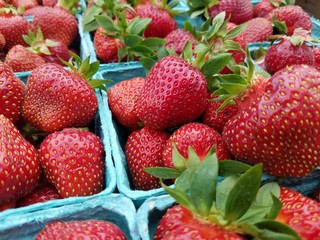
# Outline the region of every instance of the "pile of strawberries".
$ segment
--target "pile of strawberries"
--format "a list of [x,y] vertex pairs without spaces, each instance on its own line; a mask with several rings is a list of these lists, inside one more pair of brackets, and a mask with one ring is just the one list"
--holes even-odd
[[[167,212],[158,228],[153,239],[316,239],[320,239],[319,216],[319,185],[306,196],[272,182],[261,186],[262,171],[277,179],[306,177],[319,167],[320,137],[320,65],[319,48],[315,45],[320,40],[310,36],[313,27],[310,15],[290,0],[263,0],[254,7],[249,0],[233,0],[207,1],[187,0],[190,17],[203,18],[203,26],[194,26],[187,20],[183,29],[179,29],[174,17],[182,13],[175,10],[178,1],[145,0],[139,1],[113,0],[89,1],[83,12],[83,23],[78,23],[75,15],[79,3],[51,2],[12,1],[8,3],[0,1],[0,97],[2,101],[0,108],[0,147],[2,157],[0,161],[0,210],[19,207],[49,200],[77,196],[91,196],[104,190],[104,153],[105,149],[99,137],[89,129],[99,108],[94,87],[107,91],[108,104],[114,119],[126,133],[124,149],[129,178],[134,190],[145,191],[163,187],[179,204]],[[114,225],[101,221],[88,221],[69,223],[56,222],[47,226],[37,239],[69,236],[73,237],[86,233],[94,236],[112,232],[120,239],[125,239],[124,234]],[[109,81],[93,79],[101,63],[114,63],[140,61],[146,70],[146,75],[124,80],[107,89],[103,86]],[[91,63],[89,59],[80,59],[77,50],[72,49],[78,33],[78,24],[92,36],[94,49],[99,61]],[[260,69],[256,69],[248,44],[257,42],[270,42],[270,47],[264,50]],[[23,83],[14,74],[30,70],[27,82]],[[217,176],[223,176],[225,180],[218,186]],[[165,185],[174,183],[174,189]],[[24,6],[24,12],[20,11],[19,6]]]

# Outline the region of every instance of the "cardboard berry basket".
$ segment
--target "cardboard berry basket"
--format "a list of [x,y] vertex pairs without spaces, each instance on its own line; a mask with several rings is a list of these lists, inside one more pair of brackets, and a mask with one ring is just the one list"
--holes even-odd
[[0,219],[0,239],[3,240],[29,240],[34,239],[37,234],[48,224],[54,221],[77,221],[93,219],[109,221],[118,226],[124,233],[129,240],[134,240],[139,239],[136,227],[135,217],[136,215],[136,210],[134,205],[131,200],[119,194],[112,194],[107,196],[97,196],[87,201],[75,203],[68,205],[44,209],[40,209],[37,211],[30,211],[23,215],[17,215],[2,217]]
[[[104,146],[105,152],[105,156],[104,160],[105,164],[104,184],[104,188],[101,192],[91,196],[86,196],[72,197],[54,200],[51,200],[46,202],[33,204],[28,206],[10,209],[0,212],[0,221],[8,217],[14,216],[21,217],[25,214],[33,213],[47,209],[54,208],[60,206],[66,206],[72,204],[82,203],[98,196],[104,197],[109,195],[115,191],[116,185],[116,174],[111,155],[111,147],[108,130],[106,125],[101,122],[105,120],[103,118],[106,114],[105,109],[102,105],[103,100],[100,91],[96,91],[96,95],[98,99],[98,111],[94,119],[90,124],[89,129],[93,132],[97,134],[102,141]],[[0,223],[0,227],[6,227],[4,223]],[[9,221],[5,223],[11,224]],[[0,232],[0,240],[2,235]]]
[[[108,100],[106,92],[102,92],[103,103],[105,108],[103,112],[104,114],[102,124],[107,124],[103,127],[108,129],[110,138],[112,152],[112,156],[114,163],[116,171],[117,179],[117,190],[124,195],[132,200],[137,207],[141,205],[145,200],[151,197],[160,195],[165,194],[165,190],[161,188],[145,191],[139,190],[135,190],[130,182],[129,176],[127,168],[125,155],[124,151],[124,147],[126,139],[128,135],[125,131],[123,127],[114,119],[108,105]],[[113,80],[106,87],[109,88],[115,84],[121,81],[135,77],[139,76],[144,77],[145,75],[145,70],[139,62],[127,62],[129,63],[111,64],[105,64],[101,66],[98,73],[98,77],[104,79],[108,79]]]

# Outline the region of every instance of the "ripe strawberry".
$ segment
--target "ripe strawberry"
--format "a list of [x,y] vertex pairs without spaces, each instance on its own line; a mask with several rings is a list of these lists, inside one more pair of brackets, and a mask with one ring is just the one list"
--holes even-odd
[[57,7],[38,6],[31,9],[29,9],[24,12],[24,16],[33,16],[32,27],[31,31],[36,32],[39,27],[41,28],[43,35],[45,39],[50,39],[58,41],[63,43],[69,46],[76,39],[78,31],[78,24],[75,16],[63,8]]
[[17,10],[19,7],[23,7],[25,9],[23,10],[27,10],[30,9],[39,5],[37,1],[38,0],[9,0],[9,4],[13,5]]
[[226,123],[231,117],[238,113],[239,109],[238,110],[238,106],[234,105],[227,106],[220,110],[221,109],[219,109],[224,100],[217,101],[213,100],[212,96],[211,98],[211,93],[209,93],[209,102],[203,114],[202,119],[202,123],[203,123],[214,129],[219,133],[221,134]]
[[125,152],[127,164],[132,183],[136,189],[141,190],[149,190],[161,187],[160,186],[160,182],[156,177],[152,176],[144,171],[144,168],[151,167],[156,167],[163,166],[162,157],[162,152],[166,142],[170,135],[164,131],[160,130],[155,130],[151,128],[146,127],[135,131],[130,134],[127,140],[125,148]]
[[319,223],[320,219],[319,215],[320,209],[320,204],[317,202],[291,189],[282,187],[280,194],[280,199],[283,204],[282,208],[276,220],[286,224],[293,228],[299,234],[302,239],[320,239],[320,227]]
[[199,123],[194,122],[186,124],[174,131],[168,140],[164,148],[163,153],[163,158],[164,166],[170,168],[174,168],[172,156],[173,148],[173,143],[175,143],[178,151],[183,157],[187,159],[188,155],[189,147],[191,146],[202,161],[206,157],[212,147],[215,146],[215,150],[219,160],[231,159],[231,155],[221,137],[215,130],[206,125]]
[[58,2],[58,0],[42,0],[42,5],[45,6],[51,7],[55,7]]
[[25,85],[20,79],[16,77],[12,69],[6,64],[0,62],[0,99],[1,103],[0,108],[0,114],[2,114],[9,119],[12,123],[16,124],[21,116],[21,109],[24,97],[25,91]]
[[39,158],[47,180],[57,188],[59,195],[63,198],[74,196],[89,196],[101,192],[104,184],[104,160],[103,162],[104,147],[100,139],[94,133],[84,130],[73,128],[64,128],[66,129],[49,134],[43,141],[40,146],[39,153]]
[[266,17],[268,20],[272,21],[275,16],[277,19],[277,21],[284,22],[286,26],[283,30],[281,27],[280,31],[285,34],[289,36],[293,34],[295,29],[300,28],[305,29],[303,30],[311,31],[313,26],[311,19],[311,16],[299,6],[295,5],[294,6],[290,5],[289,6],[285,6],[277,8],[271,11]]
[[[318,105],[319,97],[315,90],[320,86],[319,78],[320,72],[311,66],[305,65],[294,65],[278,71],[265,83],[264,91],[259,95],[249,101],[246,108],[227,122],[223,131],[222,135],[231,153],[239,160],[252,164],[263,163],[264,168],[270,175],[285,177],[301,177],[306,175],[315,169],[320,163],[317,154],[320,149],[317,139],[319,138],[319,117],[317,113],[320,110]],[[308,145],[307,149],[300,147]]]
[[320,203],[320,187],[317,189],[316,190],[312,195],[311,198],[312,196],[312,200],[313,199]]
[[36,186],[40,176],[41,168],[36,149],[22,137],[20,133],[10,120],[5,117],[4,115],[0,114],[0,145],[1,153],[0,176],[0,205],[16,200],[30,193]]
[[12,201],[12,202],[1,204],[0,205],[0,212],[3,211],[8,210],[6,209],[11,209],[16,208],[16,201]]
[[6,6],[6,2],[4,0],[0,0],[0,8],[2,8]]
[[123,126],[127,129],[131,131],[137,130],[142,127],[138,124],[140,120],[137,115],[136,103],[141,91],[144,84],[145,78],[139,77],[134,78],[122,81],[114,85],[109,89],[107,93],[108,97],[108,101],[109,107],[113,115],[119,122]]
[[239,36],[243,35],[246,43],[251,43],[258,42],[267,41],[266,37],[272,35],[273,31],[272,22],[266,19],[261,17],[257,17],[257,18],[250,19],[247,26],[244,30]]
[[152,37],[157,37],[162,38],[166,37],[169,33],[176,29],[177,29],[177,24],[175,20],[166,9],[161,8],[156,6],[156,5],[149,3],[146,3],[142,4],[138,4],[135,8],[136,14],[141,18],[150,18],[152,19],[149,25],[145,31],[143,35],[147,38]]
[[253,7],[250,1],[248,0],[219,0],[218,3],[212,6],[208,9],[210,17],[215,18],[218,14],[222,12],[226,12],[226,18],[230,17],[230,22],[232,22],[236,24],[240,24],[246,22],[251,19],[253,18]]
[[81,221],[74,221],[68,222],[56,221],[52,222],[45,226],[45,228],[39,232],[35,239],[35,240],[58,239],[83,239],[81,238],[90,239],[114,239],[125,240],[126,236],[118,226],[111,222],[100,220],[85,220]]
[[0,33],[0,52],[2,52],[5,46],[5,44],[6,44],[4,35]]
[[[273,10],[278,7],[279,7],[281,0],[275,0],[274,2],[271,0],[261,0],[260,2],[255,5],[253,9],[253,13],[254,17],[264,17]],[[273,4],[276,3],[278,4]]]
[[293,37],[286,37],[282,38],[280,42],[271,46],[267,49],[264,62],[265,62],[266,70],[271,74],[273,74],[279,70],[285,68],[286,66],[290,66],[296,64],[303,64],[314,65],[314,54],[312,48],[299,36],[294,34]]
[[61,198],[57,190],[54,186],[47,184],[48,185],[39,186],[32,192],[26,196],[21,199],[19,199],[17,203],[17,207],[21,207],[31,205],[37,203],[46,202],[50,200],[58,199],[62,199]]
[[25,46],[26,46],[26,44],[23,39],[22,35],[27,34],[28,30],[30,26],[26,19],[19,15],[18,14],[16,10],[12,8],[3,8],[1,9],[0,10],[0,33],[4,36],[6,45],[5,43],[4,51],[5,53],[14,46],[19,44]]
[[157,129],[163,129],[180,125],[197,119],[202,113],[207,105],[207,101],[206,97],[207,93],[207,84],[204,75],[196,68],[183,59],[175,56],[166,56],[157,62],[152,68],[146,77],[145,83],[137,103],[137,112],[139,117],[145,125]]
[[194,36],[189,32],[183,29],[176,29],[169,33],[164,39],[166,40],[166,44],[165,47],[170,49],[170,48],[174,49],[177,54],[180,55],[183,51],[185,45],[187,41],[197,42]]
[[[89,67],[89,57],[81,64],[81,59],[76,56],[76,61],[78,65],[78,71],[88,70],[89,74],[85,72],[79,73],[66,70],[60,65],[49,63],[44,64],[32,71],[29,77],[27,85],[27,89],[24,102],[22,108],[23,116],[31,125],[39,130],[46,132],[53,132],[68,127],[80,127],[87,126],[94,117],[98,107],[98,102],[94,91],[90,85],[90,79],[97,69],[97,62],[93,63]],[[76,70],[74,65],[71,69]]]
[[10,49],[6,55],[5,59],[5,63],[9,66],[11,67],[14,72],[21,72],[30,71],[44,64],[45,60],[39,55],[33,52],[32,52],[25,47],[21,45],[16,45]]
[[319,71],[320,69],[320,46],[315,47],[313,48],[314,58],[314,65]]

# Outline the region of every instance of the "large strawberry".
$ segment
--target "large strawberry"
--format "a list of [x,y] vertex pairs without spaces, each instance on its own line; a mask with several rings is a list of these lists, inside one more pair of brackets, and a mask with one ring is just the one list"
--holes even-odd
[[136,103],[141,91],[144,84],[145,78],[139,77],[134,78],[122,81],[112,86],[107,92],[108,96],[108,103],[113,115],[119,122],[123,126],[127,129],[132,131],[142,128],[139,124],[139,118],[137,115]]
[[201,160],[205,159],[211,148],[215,146],[216,153],[219,160],[223,160],[232,158],[220,134],[215,131],[215,130],[204,124],[195,122],[191,122],[193,123],[188,123],[179,128],[171,135],[166,144],[163,151],[163,162],[165,167],[169,167],[174,168],[173,157],[173,144],[175,144],[178,150],[182,157],[188,159],[189,147],[192,147]]
[[0,168],[0,205],[13,201],[15,201],[31,192],[36,186],[40,177],[41,168],[36,149],[31,144],[25,140],[17,129],[10,120],[5,117],[4,115],[0,114],[0,147],[1,151]]
[[163,166],[162,156],[162,152],[166,142],[169,137],[169,134],[162,130],[155,130],[151,128],[145,127],[143,129],[137,130],[131,133],[128,138],[126,144],[125,148],[125,152],[128,169],[130,174],[131,180],[135,188],[141,190],[148,190],[153,189],[161,187],[159,181],[156,177],[150,175],[144,171],[144,168],[151,167],[159,167]]
[[17,10],[11,7],[12,8],[1,8],[0,11],[0,33],[4,36],[5,40],[4,52],[5,51],[6,52],[15,45],[20,44],[24,46],[26,46],[26,44],[23,39],[22,35],[27,34],[28,30],[30,27],[28,21],[18,14]]
[[301,177],[313,171],[320,163],[318,156],[320,148],[319,141],[320,137],[319,130],[319,105],[320,97],[317,90],[320,86],[320,72],[311,66],[305,65],[293,65],[277,72],[266,82],[262,92],[250,100],[239,114],[230,119],[225,126],[222,135],[226,142],[232,154],[238,159],[253,164],[262,162],[265,170],[272,175],[277,176],[286,177],[290,176]]
[[6,64],[0,62],[0,97],[1,101],[0,110],[0,114],[2,114],[14,123],[17,123],[21,116],[21,109],[24,97],[25,91],[25,85],[20,79],[16,77],[12,69]]
[[57,188],[59,195],[63,198],[74,196],[89,196],[101,192],[104,185],[104,163],[103,159],[104,151],[104,147],[101,140],[93,133],[86,130],[71,128],[64,128],[66,129],[49,134],[42,142],[39,149],[39,158],[47,180]]
[[122,231],[118,226],[111,222],[100,220],[86,220],[82,221],[73,221],[69,222],[57,221],[52,222],[45,226],[45,228],[39,232],[35,238],[35,240],[58,239],[84,239],[82,238],[89,239],[116,239],[123,240],[127,239],[125,235]]
[[78,24],[75,16],[63,8],[57,7],[38,6],[33,8],[29,9],[24,12],[24,16],[33,16],[32,27],[32,31],[36,32],[39,26],[41,28],[44,38],[58,41],[62,42],[68,46],[76,39],[78,31]]
[[44,64],[32,71],[29,77],[27,85],[27,89],[22,109],[23,115],[32,126],[44,132],[52,132],[63,129],[65,127],[80,127],[87,126],[95,115],[98,107],[98,102],[94,91],[89,83],[97,83],[89,80],[99,67],[99,63],[95,62],[89,65],[89,57],[81,63],[81,59],[75,55],[75,66],[70,65],[74,71],[69,71],[60,65],[49,63]]

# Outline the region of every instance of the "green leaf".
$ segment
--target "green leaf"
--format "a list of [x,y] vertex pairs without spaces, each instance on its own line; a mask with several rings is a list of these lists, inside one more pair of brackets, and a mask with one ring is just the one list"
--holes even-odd
[[117,27],[113,20],[108,16],[95,16],[95,18],[99,25],[109,33],[120,32],[120,31],[119,27]]
[[237,179],[238,181],[239,176],[235,175],[231,175],[227,177],[218,185],[217,189],[216,200],[216,207],[218,211],[224,212],[225,210],[225,205],[228,195],[230,191],[236,183]]
[[191,181],[190,192],[190,196],[191,200],[197,211],[201,216],[208,216],[211,208],[215,199],[217,181],[218,173],[218,161],[214,154],[213,156],[208,158],[204,160],[194,172]]
[[272,199],[273,201],[272,208],[271,208],[267,217],[269,219],[275,219],[278,215],[281,210],[283,205],[279,198],[272,194]]
[[239,161],[231,160],[222,160],[224,161],[219,161],[219,175],[222,176],[228,176],[234,174],[241,174],[247,171],[251,166],[251,165]]
[[244,215],[251,205],[253,201],[254,201],[260,187],[262,174],[262,164],[257,164],[244,173],[233,187],[229,193],[226,201],[225,210],[225,218],[231,221],[234,221],[238,219],[243,215]]
[[246,79],[240,75],[236,74],[223,74],[219,76],[220,82],[222,83],[237,84],[242,85],[246,85],[248,84]]
[[213,57],[204,63],[201,69],[201,72],[206,76],[211,76],[215,74],[218,74],[229,62],[232,58],[232,55],[228,53],[221,53]]
[[99,89],[103,90],[107,92],[107,88],[106,90],[105,84],[107,84],[113,81],[109,80],[97,79],[91,79],[90,82],[90,86],[94,89]]
[[189,169],[185,169],[177,179],[176,177],[175,183],[175,187],[183,191],[189,191],[190,189],[192,175],[194,171],[193,171]]
[[123,37],[124,44],[128,47],[135,47],[139,45],[142,41],[142,37],[135,35],[131,34],[128,34]]
[[220,83],[220,86],[225,89],[228,93],[233,95],[236,96],[243,92],[248,88],[247,85],[239,84],[235,83],[231,83],[227,82],[229,83]]
[[173,168],[159,167],[150,167],[148,168],[144,168],[144,171],[158,178],[165,179],[173,179],[178,177],[181,175],[181,171],[177,171],[179,170]]
[[206,9],[201,9],[196,11],[195,11],[191,13],[190,17],[191,19],[201,15],[204,14],[205,10]]
[[232,40],[225,40],[224,43],[223,50],[227,52],[227,51],[234,50],[242,52],[243,52],[245,51],[241,48],[240,44]]
[[141,57],[139,60],[139,61],[146,71],[147,72],[149,72],[151,68],[155,65],[157,61],[153,59],[150,57]]
[[238,36],[243,32],[246,27],[247,27],[248,23],[244,23],[240,25],[239,25],[233,29],[228,32],[225,37],[226,40],[232,39]]
[[175,143],[175,142],[172,141],[173,148],[172,151],[172,158],[173,164],[175,167],[177,169],[181,171],[181,170],[185,170],[186,168],[187,161],[179,152]]
[[274,27],[277,31],[277,33],[280,33],[287,34],[288,30],[287,26],[285,21],[279,21],[276,16],[277,15],[274,15],[272,21],[272,23]]
[[208,39],[209,39],[219,31],[224,23],[226,15],[226,11],[225,13],[224,11],[220,13],[213,19],[212,23],[212,27],[208,32]]
[[125,45],[124,47],[118,49],[118,61],[120,62],[126,57],[128,57],[128,49]]
[[164,47],[166,43],[165,39],[160,38],[156,38],[150,37],[151,38],[147,38],[141,42],[141,46],[142,45],[148,48],[154,50],[152,51],[157,51],[159,48]]
[[128,33],[137,35],[141,36],[142,34],[150,23],[151,22],[151,18],[139,18],[137,17],[135,18],[129,22],[127,30]]
[[207,6],[209,2],[208,0],[188,0],[186,1],[189,7],[190,6],[192,8],[202,8]]
[[193,53],[192,47],[192,43],[191,41],[187,41],[184,46],[184,48],[182,52],[182,58],[189,62],[189,63],[192,62],[193,58],[194,58]]
[[151,49],[147,47],[142,45],[138,45],[138,46],[133,47],[128,50],[136,56],[141,57],[143,57],[150,56],[154,54],[154,51]]

